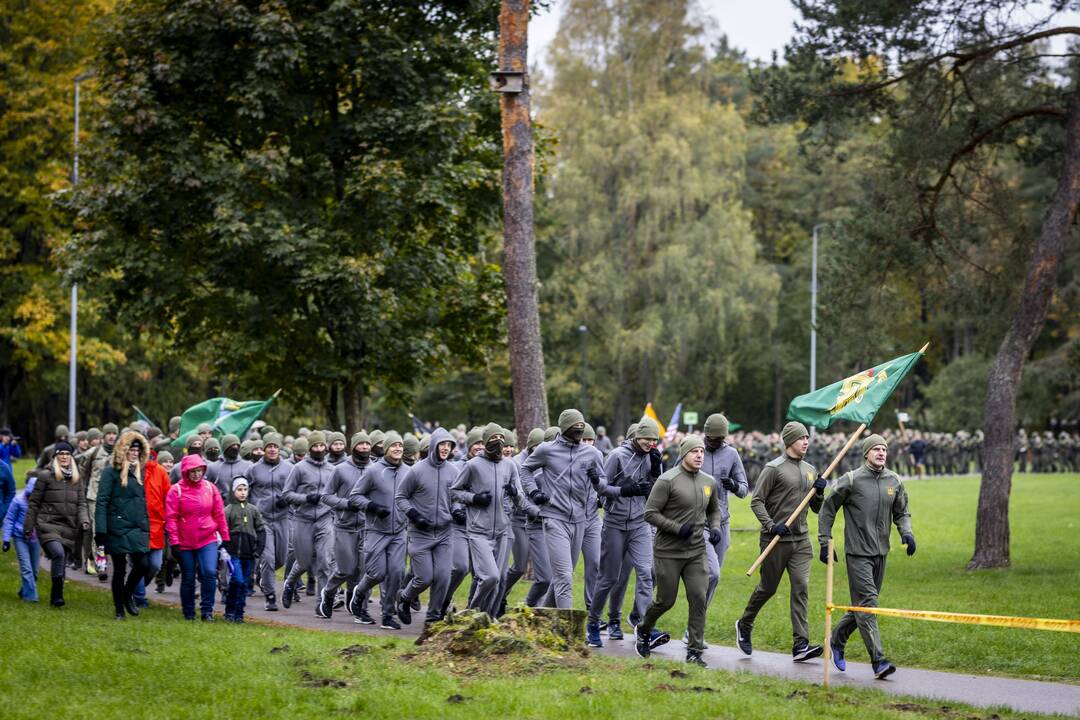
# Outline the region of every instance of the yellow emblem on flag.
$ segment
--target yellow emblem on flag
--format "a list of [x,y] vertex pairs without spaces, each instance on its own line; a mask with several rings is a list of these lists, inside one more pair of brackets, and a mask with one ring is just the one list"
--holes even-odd
[[883,368],[876,373],[872,369],[861,372],[845,379],[837,395],[836,403],[828,410],[833,415],[837,414],[851,403],[859,404],[866,392],[874,382],[881,383],[885,382],[888,377],[887,368]]

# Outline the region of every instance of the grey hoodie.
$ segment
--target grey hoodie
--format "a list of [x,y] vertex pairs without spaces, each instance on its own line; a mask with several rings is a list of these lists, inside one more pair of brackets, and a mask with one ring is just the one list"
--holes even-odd
[[358,466],[353,458],[349,457],[347,461],[333,466],[334,470],[327,485],[321,490],[322,502],[333,508],[335,526],[349,531],[359,531],[365,528],[366,518],[364,513],[351,510],[348,505],[349,497],[351,492],[359,480],[373,464],[370,460],[363,466]]
[[715,451],[709,451],[706,446],[703,464],[701,470],[712,476],[716,481],[721,514],[721,523],[729,522],[730,516],[728,492],[721,483],[724,478],[732,478],[736,485],[735,495],[740,498],[746,497],[749,492],[748,483],[741,460],[737,451],[731,446],[725,443]]
[[[509,519],[504,504],[505,484],[517,482],[517,465],[511,460],[500,457],[497,461],[490,460],[482,452],[465,463],[462,471],[451,487],[451,497],[466,506],[467,517],[466,528],[468,532],[492,537],[505,532],[509,524]],[[490,493],[491,501],[486,508],[473,504],[475,495],[484,492]]]
[[403,478],[408,467],[402,463],[393,466],[384,457],[369,466],[357,481],[349,495],[350,498],[359,498],[361,511],[366,513],[370,503],[377,503],[388,509],[390,513],[385,519],[371,513],[366,514],[366,528],[368,532],[375,532],[383,534],[395,534],[405,530],[406,518],[394,502],[400,483],[399,479]]
[[605,462],[605,469],[609,484],[605,490],[605,522],[624,529],[633,524],[644,522],[644,515],[646,496],[621,497],[620,487],[637,484],[642,481],[651,481],[651,462],[649,454],[636,451],[631,440],[623,442],[608,455]]
[[[580,443],[571,443],[559,435],[554,440],[541,443],[521,465],[521,479],[527,495],[538,489],[549,497],[549,502],[540,508],[542,517],[574,522],[583,522],[596,513],[596,492],[603,493],[606,483],[601,453],[592,446]],[[595,465],[600,480],[595,491],[587,475],[587,469]],[[588,507],[589,502],[593,504],[591,514]]]
[[441,427],[435,429],[431,436],[428,457],[416,463],[402,472],[394,502],[403,515],[413,508],[433,525],[431,529],[421,531],[410,522],[410,533],[425,537],[434,537],[449,528],[452,522],[451,515],[450,486],[459,474],[459,468],[452,460],[440,461],[437,454],[437,446],[444,442],[454,442],[448,431]]
[[[278,462],[272,465],[263,458],[251,465],[246,474],[249,484],[249,502],[258,508],[264,520],[270,522],[275,522],[288,516],[290,508],[277,508],[275,504],[278,499],[283,493],[287,479],[292,469],[292,463],[280,457]],[[176,462],[177,467],[181,464]]]
[[300,462],[295,464],[287,480],[283,493],[294,509],[293,515],[296,519],[312,522],[327,516],[331,511],[330,507],[320,502],[313,505],[307,502],[307,495],[311,493],[321,494],[321,489],[329,480],[336,467],[324,461],[317,461],[306,455]]
[[208,466],[205,479],[213,483],[222,494],[226,505],[230,504],[232,496],[232,480],[237,477],[247,477],[247,471],[253,466],[251,462],[240,457],[231,462],[223,456],[220,460]]

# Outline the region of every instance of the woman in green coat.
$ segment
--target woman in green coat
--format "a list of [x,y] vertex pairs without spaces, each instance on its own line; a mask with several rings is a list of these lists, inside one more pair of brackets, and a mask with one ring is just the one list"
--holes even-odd
[[[112,592],[117,621],[125,619],[125,614],[138,615],[139,611],[132,594],[146,573],[149,547],[149,522],[144,485],[144,469],[149,456],[148,443],[145,437],[133,430],[122,435],[114,450],[111,465],[105,468],[101,474],[95,510],[95,541],[104,546],[113,563]],[[128,558],[131,564],[130,573],[126,572]]]

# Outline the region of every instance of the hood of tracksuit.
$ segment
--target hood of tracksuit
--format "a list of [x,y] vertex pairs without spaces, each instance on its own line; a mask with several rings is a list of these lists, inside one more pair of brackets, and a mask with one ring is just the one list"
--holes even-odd
[[445,428],[439,427],[434,430],[431,434],[429,442],[429,452],[425,461],[437,468],[442,466],[446,462],[450,460],[449,456],[446,461],[439,459],[437,449],[439,444],[446,442],[454,443],[452,436]]

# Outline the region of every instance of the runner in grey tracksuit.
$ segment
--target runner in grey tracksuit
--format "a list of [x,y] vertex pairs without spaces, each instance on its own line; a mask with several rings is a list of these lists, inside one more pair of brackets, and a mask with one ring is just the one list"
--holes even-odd
[[478,587],[469,604],[469,608],[482,610],[492,617],[497,616],[502,597],[500,590],[508,561],[510,545],[509,519],[504,504],[504,496],[519,497],[517,467],[512,461],[502,458],[502,448],[507,433],[495,423],[489,423],[483,430],[484,452],[467,461],[451,488],[451,498],[465,505],[467,517],[466,527],[473,572]]
[[249,468],[246,475],[249,485],[249,501],[257,507],[262,515],[265,529],[265,541],[263,553],[258,562],[256,573],[265,601],[266,610],[276,611],[276,571],[284,566],[288,547],[290,516],[290,505],[284,494],[285,485],[293,465],[281,456],[282,437],[276,433],[268,433],[264,440],[265,455]]
[[213,483],[222,495],[224,504],[228,505],[231,501],[232,493],[232,480],[238,477],[246,477],[252,463],[240,456],[240,441],[238,437],[230,434],[222,437],[222,457],[218,462],[209,464],[205,479]]
[[403,443],[401,436],[396,431],[388,431],[383,440],[384,455],[359,478],[348,497],[366,517],[364,556],[364,574],[350,598],[349,609],[357,616],[360,604],[373,587],[385,583],[381,592],[382,628],[402,629],[394,618],[397,611],[397,599],[406,564],[406,529],[405,514],[400,511],[395,500],[406,466],[402,463]]
[[[589,611],[587,634],[589,644],[598,647],[602,646],[599,636],[599,623],[612,589],[618,585],[625,564],[631,564],[637,575],[634,611],[638,617],[643,617],[652,596],[652,575],[653,535],[650,526],[644,520],[645,501],[654,481],[660,474],[660,453],[654,448],[659,436],[658,426],[651,419],[643,417],[634,440],[626,440],[606,457],[605,470],[609,485],[605,490],[605,511],[603,529],[603,544],[600,580]],[[621,617],[617,610],[609,614],[608,633],[614,640],[621,637]]]
[[[461,584],[471,571],[471,566],[466,528],[467,514],[463,505],[451,499],[451,513],[453,520],[451,532],[452,564],[450,582],[442,611],[444,616],[449,610],[454,595]],[[453,461],[453,466],[459,474],[465,463],[483,450],[482,432],[481,428],[473,428],[469,433],[466,440],[466,455],[463,460]]]
[[333,612],[334,598],[341,585],[347,583],[351,593],[359,582],[364,565],[365,515],[360,509],[360,501],[350,497],[351,492],[368,469],[371,445],[368,435],[361,431],[352,436],[350,444],[350,454],[344,462],[336,464],[328,485],[322,491],[322,501],[333,509],[334,521],[334,548],[335,570],[321,594],[316,611],[316,617],[330,618]]
[[[550,584],[550,570],[547,553],[547,547],[539,510],[526,496],[521,504],[513,506],[510,516],[511,530],[513,534],[512,549],[512,562],[507,571],[503,594],[503,604],[517,581],[526,573],[529,563],[532,563],[535,579],[526,596],[525,605],[535,608],[549,590]],[[530,431],[526,444],[526,449],[514,456],[513,461],[517,467],[520,486],[521,464],[543,440],[543,429],[536,428]]]
[[296,582],[305,571],[313,568],[320,589],[328,582],[332,560],[333,540],[333,519],[330,506],[321,502],[322,490],[328,483],[336,467],[326,461],[326,437],[320,430],[308,434],[309,451],[302,461],[294,465],[286,483],[284,495],[294,509],[291,534],[294,560],[284,584],[282,594],[282,602],[287,609],[291,604]]
[[[720,541],[715,545],[709,542],[705,543],[709,575],[709,581],[706,598],[706,609],[710,604],[716,589],[726,553],[730,545],[730,524],[729,493],[744,499],[749,493],[748,483],[738,450],[724,442],[728,432],[728,421],[721,413],[709,415],[704,426],[705,440],[705,455],[701,470],[714,478],[718,486],[721,522],[720,529]],[[705,530],[706,541],[709,533]]]
[[566,409],[560,415],[558,425],[560,433],[553,441],[543,443],[523,462],[521,478],[528,497],[541,508],[552,576],[552,590],[557,608],[572,608],[572,582],[573,570],[581,550],[589,515],[587,503],[596,503],[596,492],[602,493],[606,484],[602,464],[596,459],[603,456],[594,448],[580,443],[585,424],[582,414],[574,409]]
[[409,518],[408,539],[407,545],[413,576],[401,593],[398,605],[398,617],[406,624],[411,623],[411,604],[426,589],[430,588],[425,622],[433,622],[441,619],[449,585],[452,563],[450,486],[459,474],[457,466],[449,460],[455,443],[448,431],[443,428],[437,428],[431,433],[428,457],[418,462],[402,474],[395,500],[398,510]]

